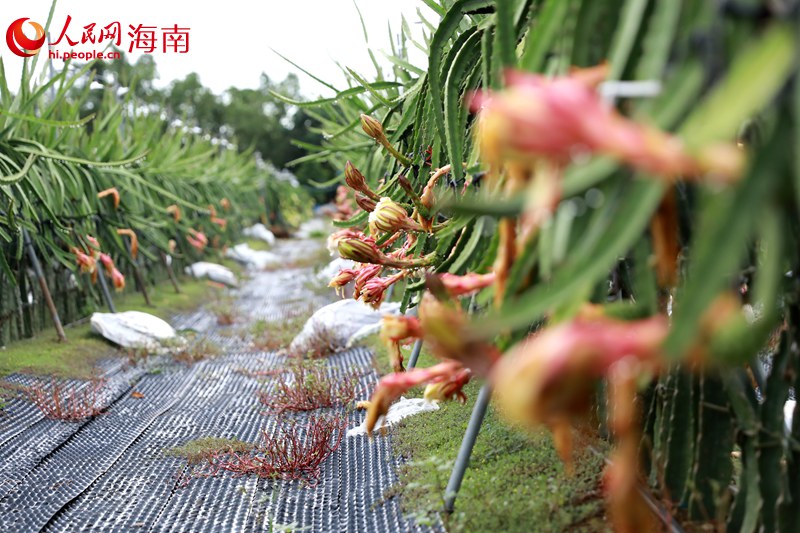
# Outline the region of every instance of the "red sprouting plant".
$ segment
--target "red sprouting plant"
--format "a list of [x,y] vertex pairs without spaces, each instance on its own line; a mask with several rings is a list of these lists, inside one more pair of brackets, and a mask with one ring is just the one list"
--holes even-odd
[[358,382],[358,374],[352,371],[345,375],[331,376],[324,365],[306,363],[301,361],[290,365],[271,390],[259,392],[259,401],[273,411],[280,413],[287,411],[308,411],[320,408],[335,407],[346,405],[354,399]]
[[189,471],[180,478],[179,485],[184,487],[192,478],[213,477],[223,472],[231,472],[235,476],[255,475],[261,478],[278,479],[289,481],[300,480],[313,487],[318,482],[321,464],[334,452],[338,449],[344,434],[345,418],[337,416],[312,416],[304,422],[294,420],[282,421],[274,434],[270,435],[266,430],[262,430],[262,440],[251,451],[243,453],[229,449],[209,452],[203,457],[201,462],[189,466]]
[[75,422],[90,419],[101,413],[103,409],[101,405],[101,393],[105,383],[101,380],[93,380],[83,388],[73,385],[52,381],[48,387],[40,383],[27,387],[24,391],[25,396],[49,419]]

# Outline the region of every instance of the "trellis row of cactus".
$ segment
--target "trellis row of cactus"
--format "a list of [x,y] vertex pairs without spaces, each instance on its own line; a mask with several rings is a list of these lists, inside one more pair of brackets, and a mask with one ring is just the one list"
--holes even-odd
[[[3,321],[16,319],[25,305],[26,293],[9,298],[19,290],[16,283],[29,264],[23,248],[26,233],[47,272],[66,269],[88,275],[75,277],[78,288],[95,295],[90,301],[101,302],[93,284],[102,271],[118,291],[127,285],[123,271],[137,271],[144,281],[148,270],[165,269],[164,258],[168,253],[180,261],[195,260],[209,248],[223,249],[243,226],[261,220],[270,225],[278,214],[291,224],[308,215],[302,192],[287,182],[276,180],[269,169],[259,167],[252,153],[220,148],[210,137],[169,125],[157,110],[136,104],[132,90],[120,98],[114,86],[106,89],[102,103],[91,115],[81,118],[80,111],[90,95],[88,81],[83,92],[75,88],[80,82],[93,79],[92,63],[77,69],[70,63],[49,79],[31,80],[36,58],[25,62],[20,89],[14,95],[8,88],[5,72],[0,61],[0,248],[0,283],[3,293]],[[5,334],[4,342],[15,336]]]
[[[610,437],[614,449],[603,485],[611,522],[617,531],[650,531],[655,519],[639,489],[644,487],[683,519],[705,521],[733,531],[795,531],[800,525],[800,415],[785,429],[784,408],[790,388],[798,386],[798,248],[800,84],[796,83],[798,3],[696,2],[673,0],[426,0],[425,42],[412,42],[405,21],[392,55],[393,71],[388,77],[378,69],[376,83],[348,70],[352,86],[330,98],[303,103],[319,121],[327,142],[308,158],[324,158],[340,166],[349,192],[340,190],[341,229],[330,238],[342,256],[359,263],[333,277],[332,287],[354,284],[354,297],[377,307],[394,284],[404,309],[417,308],[417,316],[385,317],[381,336],[389,344],[394,373],[380,379],[367,418],[369,428],[405,390],[425,383],[428,398],[463,399],[462,386],[476,376],[494,383],[495,401],[508,420],[529,428],[547,426],[568,469],[576,430]],[[404,372],[401,342],[421,338],[441,364]],[[413,45],[428,50],[427,70],[410,64],[406,48]],[[733,458],[741,462],[741,473],[734,478]]]

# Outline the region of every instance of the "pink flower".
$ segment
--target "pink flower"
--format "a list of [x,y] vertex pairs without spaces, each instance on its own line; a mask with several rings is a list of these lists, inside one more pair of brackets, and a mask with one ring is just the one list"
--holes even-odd
[[357,271],[353,269],[346,268],[341,270],[329,282],[328,286],[334,288],[336,291],[338,293],[343,290],[344,286],[353,280],[357,276]]
[[111,275],[113,270],[115,266],[113,259],[109,255],[104,253],[100,253],[99,256],[100,261],[102,262],[107,274]]
[[79,267],[81,272],[86,273],[94,273],[96,270],[96,260],[92,257],[81,251],[77,248],[72,247],[72,251],[76,258],[76,262]]
[[743,161],[741,152],[730,144],[710,146],[691,154],[679,139],[653,127],[627,119],[602,101],[599,95],[582,76],[548,78],[538,75],[508,70],[506,74],[507,89],[497,92],[486,91],[474,93],[469,99],[471,110],[480,112],[479,140],[484,158],[493,166],[499,166],[502,160],[530,162],[534,158],[545,158],[562,165],[567,164],[576,153],[585,152],[609,155],[642,171],[666,177],[693,176],[709,173],[725,179],[734,179],[740,173]]
[[116,291],[118,292],[122,291],[125,287],[125,278],[123,274],[114,266],[110,275],[111,277],[112,283]]
[[366,281],[360,293],[360,300],[364,303],[371,305],[375,309],[379,308],[385,297],[386,290],[393,284],[405,277],[406,273],[402,271],[387,278],[373,277]]
[[428,368],[416,368],[406,372],[389,374],[380,379],[373,393],[366,418],[367,433],[371,433],[380,417],[387,413],[390,405],[404,393],[413,387],[426,383],[435,383],[448,380],[460,380],[463,366],[455,361],[447,361]]
[[471,294],[489,286],[494,283],[496,276],[494,272],[485,274],[478,274],[472,273],[461,276],[447,273],[439,275],[439,278],[447,291],[453,296],[463,296]]
[[356,272],[354,290],[354,298],[358,299],[367,281],[379,275],[383,271],[383,267],[379,265],[367,264],[363,264]]

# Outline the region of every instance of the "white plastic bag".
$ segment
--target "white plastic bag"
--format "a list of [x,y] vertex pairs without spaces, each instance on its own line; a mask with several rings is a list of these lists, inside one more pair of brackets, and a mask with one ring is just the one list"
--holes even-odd
[[226,256],[251,268],[262,269],[272,265],[277,265],[281,263],[281,257],[274,253],[267,251],[252,250],[247,243],[242,243],[234,246],[226,251]]
[[[407,417],[421,413],[439,410],[438,403],[428,401],[423,398],[416,398],[408,399],[402,396],[398,401],[391,405],[386,415],[380,417],[376,426],[375,430],[390,426]],[[361,424],[350,429],[346,433],[347,437],[366,435],[366,420]]]
[[238,281],[234,273],[228,268],[218,264],[207,262],[198,262],[184,268],[186,273],[198,279],[203,278],[208,278],[209,280],[224,284],[231,287],[238,287]]
[[399,312],[400,303],[383,303],[378,311],[365,304],[351,299],[338,301],[323,307],[315,312],[306,322],[301,332],[295,337],[290,346],[290,351],[302,350],[313,338],[315,334],[324,330],[334,345],[345,347],[351,336],[365,326],[379,324],[382,317],[387,314],[395,314]]
[[266,242],[271,245],[275,244],[276,238],[275,236],[264,224],[258,223],[250,227],[243,230],[243,234],[248,237]]
[[176,332],[167,322],[155,316],[140,311],[128,311],[117,313],[93,313],[90,320],[92,331],[123,347],[130,348],[145,348],[153,350],[158,350],[166,340],[176,339]]

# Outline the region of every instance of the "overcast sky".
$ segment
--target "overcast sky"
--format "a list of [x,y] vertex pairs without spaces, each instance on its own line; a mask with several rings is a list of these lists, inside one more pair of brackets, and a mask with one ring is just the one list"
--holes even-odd
[[[301,79],[301,91],[309,97],[330,93],[325,88],[302,74],[274,53],[274,49],[319,77],[338,86],[346,85],[335,61],[362,73],[369,79],[374,77],[374,69],[367,53],[360,21],[352,0],[270,0],[259,2],[237,0],[203,3],[192,0],[130,0],[126,2],[103,0],[59,0],[50,29],[52,39],[57,40],[68,14],[73,18],[67,34],[72,40],[79,40],[84,26],[95,22],[98,29],[112,22],[121,22],[123,30],[122,48],[127,52],[130,41],[128,25],[155,26],[159,28],[176,26],[189,28],[189,54],[164,53],[160,48],[153,54],[160,76],[159,87],[194,71],[199,73],[204,84],[219,93],[231,86],[256,87],[262,70],[275,80],[282,79],[290,72],[296,72]],[[438,20],[435,14],[419,0],[358,0],[368,30],[369,43],[380,60],[386,60],[376,51],[391,50],[387,23],[391,23],[393,33],[399,32],[402,14],[419,35],[421,30],[416,13],[418,7],[430,21]],[[6,3],[0,16],[0,28],[4,34],[14,20],[25,17],[45,25],[51,0],[27,0],[23,2]],[[10,52],[4,41],[0,44],[0,51],[12,89],[17,87],[22,60]],[[411,61],[424,67],[425,57],[414,49]],[[100,45],[78,45],[74,47],[74,51],[101,50]],[[32,38],[35,31],[26,22],[24,31]],[[55,48],[62,50],[72,48],[64,41]],[[127,53],[129,61],[134,61],[141,53]]]

